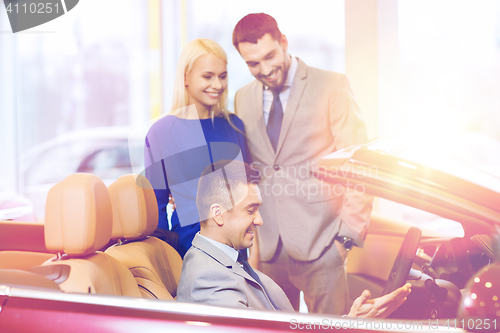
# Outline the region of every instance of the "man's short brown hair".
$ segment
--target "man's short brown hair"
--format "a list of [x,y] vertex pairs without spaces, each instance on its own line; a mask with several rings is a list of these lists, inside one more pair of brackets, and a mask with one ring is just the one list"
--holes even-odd
[[196,198],[196,202],[199,214],[200,221],[205,221],[210,218],[210,207],[216,203],[221,205],[226,210],[232,209],[236,203],[245,197],[247,193],[241,193],[240,184],[260,184],[261,178],[259,170],[247,164],[237,160],[222,160],[212,164],[205,168],[199,180]]
[[256,13],[252,14],[249,14],[244,17],[238,22],[233,31],[233,44],[238,51],[239,51],[238,45],[243,42],[249,42],[255,44],[266,34],[269,33],[273,39],[279,42],[281,41],[282,34],[278,27],[276,20],[270,15],[263,13]]

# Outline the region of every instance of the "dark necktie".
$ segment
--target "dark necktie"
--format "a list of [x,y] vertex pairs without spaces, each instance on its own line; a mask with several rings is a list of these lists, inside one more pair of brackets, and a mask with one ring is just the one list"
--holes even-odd
[[274,302],[270,296],[266,291],[264,286],[261,281],[259,277],[255,272],[246,259],[246,256],[241,252],[243,251],[238,251],[238,257],[237,261],[241,264],[242,264],[244,270],[256,281],[261,285],[263,290],[276,310],[280,310],[280,309]]
[[282,124],[283,116],[283,108],[280,99],[279,95],[279,91],[272,91],[273,95],[273,99],[269,115],[267,126],[267,133],[272,145],[275,152],[277,151],[277,147],[279,139],[279,136]]

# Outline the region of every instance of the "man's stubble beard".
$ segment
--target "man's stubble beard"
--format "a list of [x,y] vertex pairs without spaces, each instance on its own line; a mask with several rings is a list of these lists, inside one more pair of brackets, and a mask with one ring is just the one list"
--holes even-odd
[[[279,70],[281,70],[283,74],[282,78],[282,82],[277,86],[268,88],[272,91],[282,91],[283,88],[288,76],[288,72],[291,65],[291,58],[290,56],[287,52],[285,55],[285,59],[288,59],[288,64],[286,60],[283,63],[280,67]],[[261,78],[261,81],[266,87],[267,85],[264,80],[264,79]]]

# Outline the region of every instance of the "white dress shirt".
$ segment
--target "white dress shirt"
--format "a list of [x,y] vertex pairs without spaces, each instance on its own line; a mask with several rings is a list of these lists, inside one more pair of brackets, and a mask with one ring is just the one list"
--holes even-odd
[[227,245],[211,239],[202,235],[198,232],[199,236],[210,242],[212,244],[218,248],[226,254],[232,259],[236,262],[237,262],[239,252],[233,248]]

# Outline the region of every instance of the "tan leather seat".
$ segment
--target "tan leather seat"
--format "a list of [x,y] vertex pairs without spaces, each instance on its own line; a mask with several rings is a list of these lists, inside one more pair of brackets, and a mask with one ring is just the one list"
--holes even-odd
[[45,245],[50,252],[59,254],[57,257],[46,262],[41,266],[32,270],[34,272],[52,272],[50,277],[57,281],[63,292],[90,293],[142,297],[134,278],[128,269],[116,259],[98,250],[108,243],[110,239],[112,226],[112,215],[110,199],[105,184],[97,176],[79,173],[71,175],[54,186],[49,192],[47,197],[45,227]]
[[45,253],[26,251],[0,251],[0,269],[13,269],[29,271],[33,267],[39,265],[48,260],[54,257],[54,255],[49,253]]
[[111,238],[121,242],[107,249],[107,253],[124,263],[130,270],[136,279],[143,296],[148,298],[167,299],[175,298],[182,268],[182,259],[175,249],[165,242],[154,237],[150,236],[156,229],[158,224],[158,211],[156,198],[150,182],[144,177],[140,175],[129,174],[118,178],[108,189],[111,198],[113,209],[113,229]]

